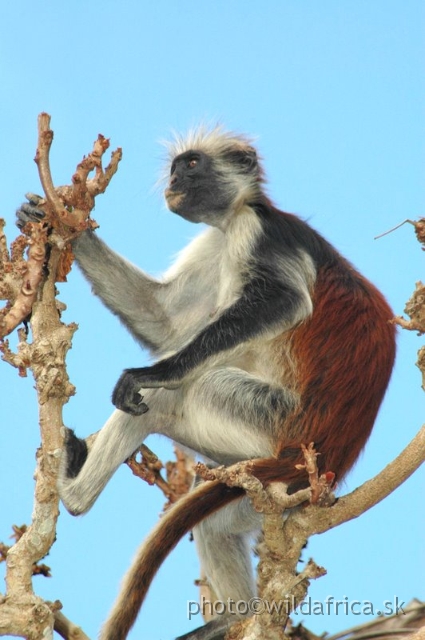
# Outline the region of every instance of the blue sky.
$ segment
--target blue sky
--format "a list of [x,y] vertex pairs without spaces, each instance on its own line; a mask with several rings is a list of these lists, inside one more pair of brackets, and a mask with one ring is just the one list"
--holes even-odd
[[[66,2],[16,0],[0,8],[1,154],[2,197],[0,215],[7,219],[10,239],[14,238],[14,211],[27,191],[41,191],[34,159],[37,113],[50,112],[55,136],[51,163],[56,184],[68,183],[75,167],[99,132],[111,138],[112,147],[121,146],[125,157],[107,193],[98,199],[95,216],[101,226],[99,233],[113,247],[151,273],[158,273],[199,229],[167,212],[156,186],[164,151],[158,143],[173,129],[181,132],[200,121],[222,122],[226,127],[255,136],[267,170],[269,193],[277,205],[308,220],[385,293],[398,315],[423,272],[423,257],[410,224],[379,240],[373,238],[407,218],[416,218],[424,212],[424,3],[412,0],[300,1],[211,0]],[[125,467],[120,469],[90,513],[75,520],[62,509],[57,540],[47,561],[52,566],[53,579],[34,578],[37,591],[50,600],[61,599],[66,614],[94,638],[117,592],[118,585],[139,543],[154,524],[164,501],[157,490],[137,481]],[[424,473],[420,471],[384,502],[355,521],[311,540],[305,555],[327,568],[328,575],[311,585],[311,598],[370,601],[378,610],[384,601],[424,599],[422,542]],[[68,305],[64,320],[80,324],[68,360],[70,378],[79,391],[65,408],[64,422],[82,436],[97,430],[111,412],[110,393],[122,368],[146,364],[147,357],[94,297],[76,269],[60,290],[60,299]],[[12,524],[29,523],[32,507],[34,458],[39,439],[35,394],[31,377],[23,381],[10,366],[0,363],[1,399],[0,487],[1,495],[0,540],[7,541]],[[397,364],[387,396],[366,451],[341,488],[346,493],[382,469],[411,439],[423,421],[423,392],[415,355],[424,340],[405,332],[399,334]],[[193,545],[186,539],[163,566],[131,638],[167,640],[201,623],[186,619],[186,600],[197,600],[198,567]],[[294,616],[317,633],[333,632],[367,620],[367,616],[345,615],[340,608],[339,615]],[[157,436],[147,443],[164,459],[170,458],[171,447]]]

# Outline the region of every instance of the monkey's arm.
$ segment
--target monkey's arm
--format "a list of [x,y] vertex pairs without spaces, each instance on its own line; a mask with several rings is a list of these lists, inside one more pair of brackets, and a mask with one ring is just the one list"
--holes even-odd
[[164,303],[168,286],[154,279],[113,251],[92,231],[86,230],[72,244],[74,254],[80,268],[84,275],[91,284],[94,292],[113,313],[118,316],[123,323],[138,341],[154,351],[160,348],[172,332],[171,322]]
[[[72,247],[77,263],[87,280],[91,283],[94,293],[99,296],[106,306],[116,315],[139,342],[153,351],[159,350],[167,344],[172,334],[170,315],[166,310],[171,306],[167,302],[173,282],[163,283],[154,279],[113,251],[91,230],[87,230],[72,241]],[[28,222],[42,222],[45,216],[44,212],[37,207],[39,196],[30,196],[29,202],[23,203],[17,211],[17,225],[20,229]]]
[[112,400],[116,407],[124,411],[138,414],[140,398],[138,391],[142,388],[162,387],[171,388],[177,387],[188,373],[212,356],[234,348],[258,335],[270,333],[275,335],[296,325],[311,313],[312,305],[306,288],[300,289],[278,278],[272,279],[259,274],[246,284],[238,300],[232,305],[218,318],[204,329],[187,345],[177,353],[148,367],[125,370],[117,383],[112,396]]

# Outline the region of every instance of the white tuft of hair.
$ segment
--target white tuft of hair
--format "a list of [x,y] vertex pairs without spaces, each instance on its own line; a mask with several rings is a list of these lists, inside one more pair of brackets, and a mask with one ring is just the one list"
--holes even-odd
[[229,175],[229,165],[225,155],[231,151],[246,151],[254,149],[254,139],[248,136],[229,131],[219,124],[212,126],[202,124],[191,129],[184,135],[172,131],[172,140],[161,142],[167,151],[168,157],[165,162],[162,175],[158,185],[169,179],[170,167],[175,157],[190,150],[204,152],[212,158],[216,170],[222,173],[224,179],[228,179],[235,190],[237,200],[242,203],[248,201],[257,195],[261,185],[265,182],[264,174],[258,157],[259,163],[256,174],[247,175],[243,172],[234,171]]
[[202,124],[199,126],[189,130],[187,134],[183,135],[173,132],[172,140],[164,143],[167,149],[169,155],[170,161],[178,155],[190,150],[198,150],[216,157],[218,157],[230,149],[245,149],[253,146],[254,140],[247,136],[228,131],[221,125],[218,124],[212,127]]

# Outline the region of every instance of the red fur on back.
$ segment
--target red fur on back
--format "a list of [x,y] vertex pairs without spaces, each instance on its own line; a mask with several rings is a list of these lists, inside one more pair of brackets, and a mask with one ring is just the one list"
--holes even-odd
[[[275,458],[260,461],[254,465],[253,473],[263,481],[280,480],[293,484],[295,488],[306,482],[294,465],[303,462],[299,445],[314,442],[316,450],[321,453],[318,459],[319,472],[333,471],[340,480],[356,461],[370,434],[390,377],[395,357],[395,327],[389,322],[393,315],[386,301],[375,287],[338,256],[339,265],[331,264],[318,272],[313,298],[313,313],[310,319],[294,330],[291,339],[291,353],[295,362],[297,385],[301,398],[299,408],[285,420]],[[275,346],[279,350],[279,340]]]

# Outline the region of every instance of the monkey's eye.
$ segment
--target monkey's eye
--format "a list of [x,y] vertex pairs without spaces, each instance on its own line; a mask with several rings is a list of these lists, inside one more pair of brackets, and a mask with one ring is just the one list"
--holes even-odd
[[194,168],[198,163],[198,159],[194,158],[191,158],[188,162],[187,166],[189,167],[187,168]]

